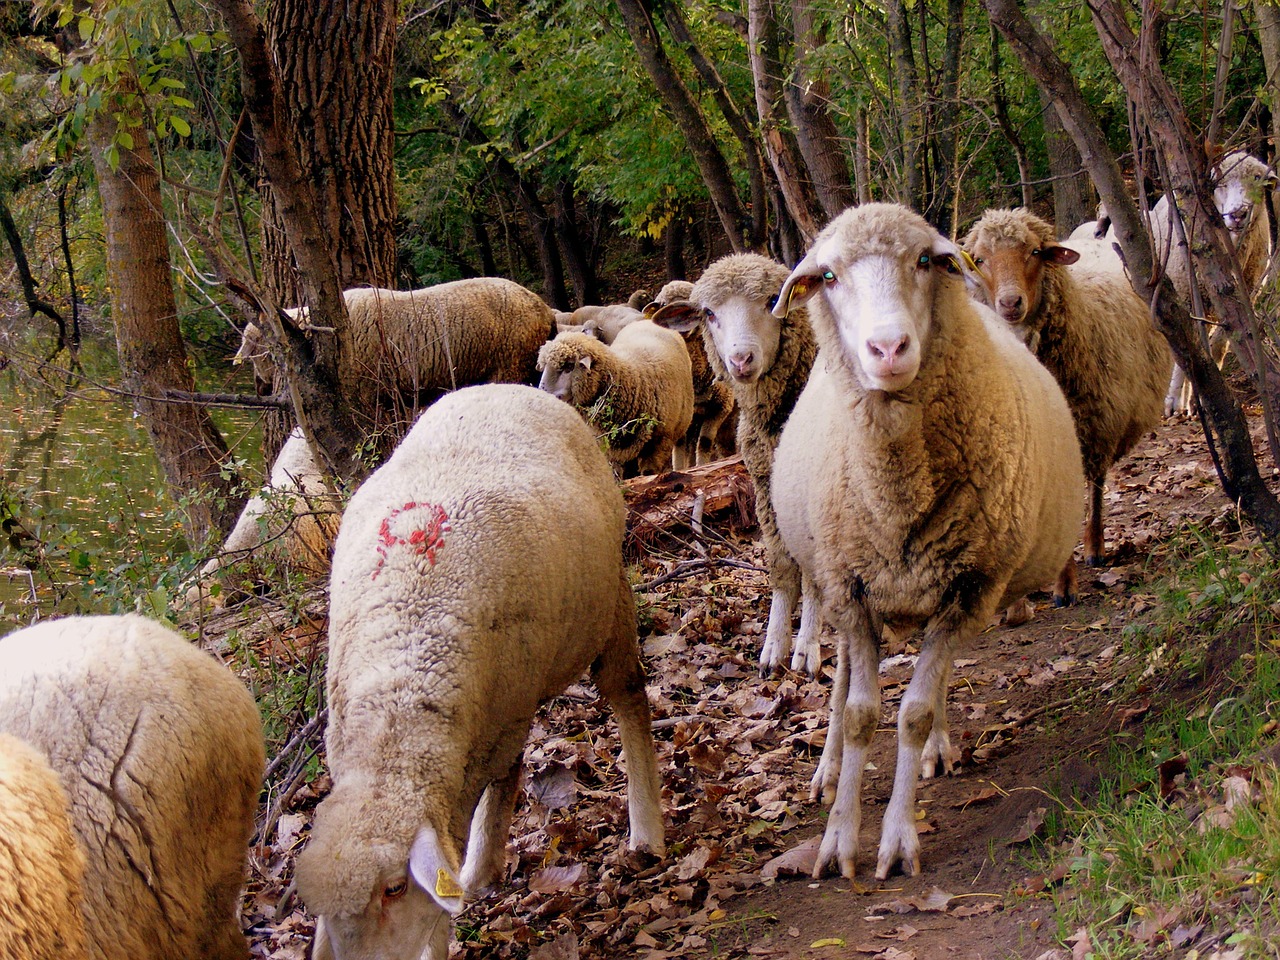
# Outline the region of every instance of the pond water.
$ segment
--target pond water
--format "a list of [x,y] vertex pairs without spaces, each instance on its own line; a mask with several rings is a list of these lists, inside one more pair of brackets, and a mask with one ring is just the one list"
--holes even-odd
[[[34,336],[24,323],[0,331],[0,388],[6,401],[0,404],[0,527],[0,634],[56,612],[119,612],[136,609],[163,615],[165,601],[195,562],[162,479],[149,436],[127,401],[103,389],[119,382],[114,340],[99,336],[87,338],[80,351],[81,373],[71,372],[65,352],[50,363],[42,362],[51,349],[47,335]],[[257,412],[214,410],[214,418],[238,458],[248,463],[250,479],[263,475]],[[197,380],[201,390],[253,393],[250,374],[221,355],[197,359]]]

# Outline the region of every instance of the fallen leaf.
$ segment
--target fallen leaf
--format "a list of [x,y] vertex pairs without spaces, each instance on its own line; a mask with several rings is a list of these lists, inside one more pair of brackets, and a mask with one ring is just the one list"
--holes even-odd
[[874,936],[881,939],[886,939],[904,942],[918,934],[918,929],[905,924],[886,931],[874,933]]
[[915,911],[926,912],[946,912],[948,902],[955,896],[946,892],[934,885],[919,896],[893,900],[873,906],[869,909],[869,913],[890,913],[903,914]]
[[676,875],[678,879],[687,881],[700,875],[709,863],[713,855],[713,850],[708,847],[699,847],[682,859],[676,867]]
[[783,875],[812,876],[822,838],[821,835],[817,835],[767,862],[761,869],[761,876],[767,879]]
[[1090,938],[1086,927],[1080,927],[1072,937],[1065,939],[1066,943],[1072,944],[1071,960],[1086,960],[1092,954],[1093,950]]
[[531,776],[527,788],[529,797],[550,810],[558,810],[570,807],[577,799],[577,783],[573,772],[564,766],[557,764]]
[[841,938],[832,937],[821,939],[810,944],[810,949],[818,949],[828,947],[845,947],[846,941]]
[[572,888],[580,879],[584,871],[584,863],[575,863],[567,866],[551,866],[538,870],[530,877],[528,886],[530,890],[538,893],[551,894],[563,892]]
[[1025,820],[1017,832],[1005,842],[1010,845],[1027,842],[1034,837],[1039,836],[1044,825],[1049,810],[1045,807],[1041,806],[1033,809],[1029,812]]
[[967,797],[963,800],[952,804],[952,809],[965,809],[971,806],[987,802],[1000,796],[1000,791],[994,787],[988,786]]
[[576,933],[571,930],[556,939],[533,950],[529,955],[529,960],[579,960],[579,945]]

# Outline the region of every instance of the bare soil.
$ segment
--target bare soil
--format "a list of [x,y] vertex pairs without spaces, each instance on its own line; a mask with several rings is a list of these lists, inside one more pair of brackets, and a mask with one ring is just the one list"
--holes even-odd
[[[923,870],[919,876],[873,880],[880,818],[891,789],[897,702],[910,677],[911,640],[886,650],[890,665],[882,670],[883,714],[864,788],[864,812],[857,880],[809,877],[804,854],[824,828],[825,810],[807,795],[825,732],[829,676],[759,678],[755,665],[769,595],[760,553],[749,536],[682,532],[648,546],[638,570],[642,625],[668,822],[668,853],[662,860],[625,851],[625,792],[614,723],[591,689],[575,686],[540,715],[526,750],[527,777],[513,824],[507,878],[459,917],[453,958],[773,958],[880,957],[884,960],[1039,958],[1063,938],[1034,855],[1062,803],[1089,805],[1107,771],[1107,751],[1114,740],[1131,734],[1151,705],[1119,696],[1135,666],[1121,649],[1121,631],[1151,615],[1170,540],[1188,522],[1207,522],[1236,537],[1232,510],[1221,492],[1197,424],[1170,420],[1114,471],[1108,495],[1108,567],[1081,571],[1081,602],[1063,610],[1038,597],[1036,617],[1021,627],[992,626],[959,654],[949,702],[952,739],[963,755],[954,775],[921,783],[919,794]],[[301,845],[325,780],[302,785],[295,776],[286,804],[275,791],[268,835],[254,853],[255,879],[245,899],[245,918],[258,957],[302,958],[313,927],[302,907],[286,895],[293,854]],[[263,646],[304,660],[323,635],[322,600],[302,626],[263,632]]]

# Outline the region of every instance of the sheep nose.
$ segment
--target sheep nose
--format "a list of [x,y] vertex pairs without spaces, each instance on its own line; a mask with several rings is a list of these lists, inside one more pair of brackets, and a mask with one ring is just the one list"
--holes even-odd
[[1003,294],[998,299],[998,308],[1002,314],[1016,313],[1020,313],[1022,309],[1023,299],[1021,294]]
[[728,358],[728,364],[732,373],[736,376],[740,377],[746,375],[754,361],[754,355],[753,351],[742,351],[731,354]]
[[903,334],[900,336],[875,339],[868,339],[866,343],[869,353],[878,360],[891,361],[903,355],[908,349],[911,343],[909,334]]

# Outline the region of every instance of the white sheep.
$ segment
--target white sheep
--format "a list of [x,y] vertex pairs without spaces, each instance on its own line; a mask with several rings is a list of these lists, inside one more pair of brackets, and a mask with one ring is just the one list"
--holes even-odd
[[[339,383],[361,408],[360,413],[372,417],[377,402],[389,398],[406,407],[375,423],[377,428],[389,428],[392,439],[404,433],[418,409],[436,400],[442,393],[466,385],[488,382],[536,383],[536,359],[539,348],[555,334],[554,313],[536,294],[509,280],[492,276],[454,281],[412,291],[396,291],[379,288],[353,288],[344,292],[352,348],[339,356]],[[254,336],[246,329],[238,356],[251,359],[263,353],[260,330]],[[306,327],[306,310],[288,311]],[[255,377],[265,373],[255,367]]]
[[272,468],[268,482],[244,507],[235,526],[222,545],[217,556],[208,561],[200,570],[197,584],[187,592],[187,604],[195,604],[219,570],[228,564],[264,553],[268,559],[312,575],[326,574],[329,567],[329,552],[340,521],[341,511],[337,496],[329,486],[300,428],[295,428],[286,440]]
[[[775,451],[781,432],[810,374],[817,348],[804,308],[797,308],[780,321],[772,312],[778,290],[789,274],[785,267],[759,254],[733,254],[716,261],[704,272],[685,299],[674,301],[654,313],[655,322],[680,331],[701,331],[709,361],[717,376],[731,385],[739,413],[738,440],[745,466],[753,479],[757,516],[767,553],[772,598],[760,663],[765,674],[781,668],[791,654],[793,670],[803,666],[813,675],[821,663],[819,612],[799,569],[778,535],[771,493],[771,474]],[[792,617],[798,602],[801,606],[801,622],[792,653]]]
[[608,448],[609,459],[624,476],[670,470],[674,445],[687,431],[692,420],[694,400],[691,365],[687,349],[680,335],[659,327],[647,319],[627,325],[610,347],[583,333],[562,333],[542,348],[537,359],[541,388],[578,409],[600,432]]
[[868,747],[881,718],[877,647],[882,627],[924,629],[918,666],[899,707],[896,779],[883,824],[876,875],[883,880],[898,861],[912,875],[920,869],[915,803],[917,778],[951,764],[945,700],[955,649],[987,625],[996,610],[1054,576],[1070,555],[1081,518],[1082,467],[1069,409],[1055,380],[990,310],[970,299],[961,278],[960,250],[914,213],[895,204],[868,204],[845,211],[824,229],[782,287],[775,311],[781,316],[806,301],[821,353],[778,444],[773,475],[774,501],[781,538],[819,592],[823,612],[838,633],[837,664],[827,744],[813,782],[814,793],[835,796],[815,867],[815,877],[833,860],[846,877],[853,877],[860,822],[860,793]]
[[[1088,519],[1084,535],[1084,560],[1091,566],[1103,561],[1103,495],[1107,471],[1160,421],[1161,403],[1173,361],[1167,342],[1152,322],[1148,309],[1121,271],[1096,268],[1096,261],[1079,261],[1076,251],[1055,241],[1052,226],[1024,209],[987,211],[962,242],[977,264],[991,304],[1059,381],[1073,412],[1090,493]],[[1055,588],[1055,601],[1062,604],[1073,599],[1074,566],[1063,571]]]
[[[1261,284],[1271,255],[1271,237],[1264,194],[1277,184],[1276,174],[1267,165],[1244,150],[1235,150],[1217,159],[1210,171],[1214,181],[1214,204],[1222,218],[1240,265],[1243,284],[1242,295],[1252,298]],[[1181,300],[1190,307],[1192,300],[1191,259],[1185,234],[1177,230],[1172,222],[1168,196],[1161,197],[1151,210],[1149,218],[1156,257],[1161,259],[1168,252],[1165,269]],[[1193,390],[1180,367],[1174,367],[1164,402],[1164,415],[1189,414],[1192,408]],[[1220,367],[1230,346],[1225,330],[1215,324],[1209,338],[1211,356]],[[1204,296],[1205,310],[1209,309],[1208,297]]]
[[257,707],[242,683],[223,665],[169,629],[138,615],[64,618],[17,631],[0,640],[0,731],[22,738],[46,755],[67,794],[72,824],[86,858],[83,891],[85,927],[94,960],[171,960],[178,957],[243,960],[248,950],[238,922],[238,904],[264,769],[263,736]]
[[[690,357],[694,396],[693,418],[688,429],[675,448],[673,462],[676,469],[684,469],[691,465],[701,465],[712,460],[732,455],[736,444],[735,398],[732,389],[710,364],[703,338],[696,327],[680,330]],[[644,306],[643,314],[650,318],[668,304],[689,299],[694,284],[686,280],[673,280],[664,285],[654,299]]]
[[73,834],[68,814],[66,795],[56,775],[38,750],[16,737],[0,733],[0,956],[8,960],[89,960],[81,906],[84,859]]
[[465,896],[501,878],[523,746],[536,710],[587,669],[616,712],[627,766],[631,846],[662,854],[664,845],[657,770],[636,631],[636,612],[621,557],[625,512],[621,494],[591,431],[567,405],[528,387],[496,385],[462,389],[429,408],[387,462],[358,489],[348,508],[334,552],[327,685],[330,714],[325,743],[334,788],[318,809],[309,844],[297,860],[298,891],[318,919],[313,960],[393,956],[445,960],[451,923]]

